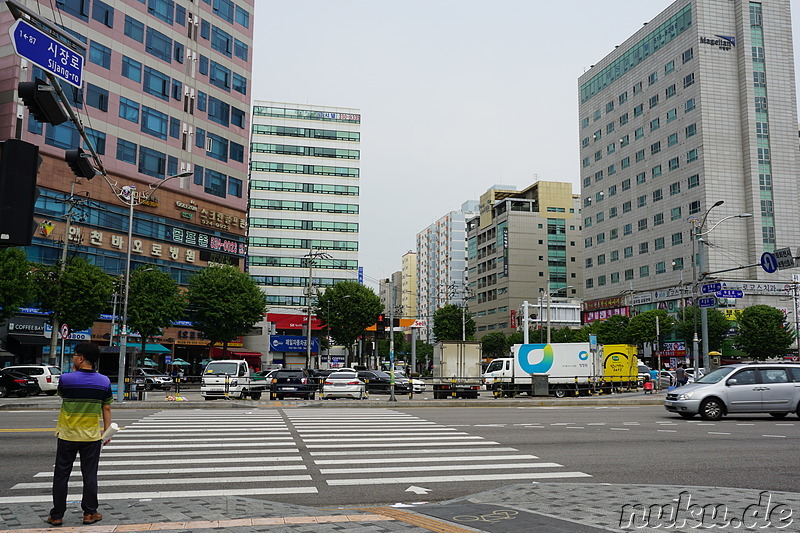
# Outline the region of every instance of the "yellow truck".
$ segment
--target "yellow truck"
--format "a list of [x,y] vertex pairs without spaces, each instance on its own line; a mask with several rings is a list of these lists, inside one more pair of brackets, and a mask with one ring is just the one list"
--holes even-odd
[[636,387],[639,380],[638,375],[638,353],[636,345],[616,344],[602,345],[601,362],[602,360],[602,378],[606,385],[610,383],[612,388]]

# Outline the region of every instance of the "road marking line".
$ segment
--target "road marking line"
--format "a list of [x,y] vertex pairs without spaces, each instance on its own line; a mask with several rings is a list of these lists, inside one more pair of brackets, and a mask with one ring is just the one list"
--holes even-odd
[[[247,483],[265,483],[283,481],[312,481],[311,475],[280,475],[278,476],[245,476],[221,477],[191,478],[191,482],[197,484],[234,483],[238,484]],[[144,485],[171,485],[186,484],[189,480],[181,478],[182,479],[144,479],[124,480],[125,486]],[[30,489],[44,489],[52,487],[52,483],[46,482],[36,482],[32,483],[18,483],[11,488],[15,490]],[[100,480],[98,486],[105,487],[114,487],[120,484],[120,480]],[[73,487],[80,487],[82,483],[70,482],[69,485]]]
[[726,432],[719,432],[709,431],[708,434],[717,435],[729,435],[732,433]]
[[[414,450],[418,454],[430,453],[465,453],[463,452],[476,453],[507,452],[518,452],[518,449],[511,447],[489,447],[487,448],[450,448],[432,449],[434,448]],[[393,455],[395,454],[408,453],[404,450],[354,450],[348,451],[348,456],[371,455]],[[342,456],[342,451],[322,451],[320,452],[310,452],[309,456]]]
[[658,429],[657,432],[677,432],[677,430],[672,430]]
[[[181,457],[192,455],[228,455],[251,454],[262,454],[265,452],[260,449],[238,449],[234,451],[229,450],[211,449],[206,450],[184,450],[180,451]],[[141,457],[143,452],[118,452],[110,451],[117,447],[112,443],[103,448],[101,457]],[[175,452],[169,451],[147,451],[147,457],[158,456],[166,456],[175,457]],[[284,448],[282,449],[270,449],[268,453],[299,453],[298,448]]]
[[[183,468],[145,469],[120,470],[108,469],[109,470],[102,469],[98,471],[98,476],[153,475],[170,475],[200,473],[231,472],[243,472],[243,466],[232,466],[230,467]],[[267,471],[265,472],[294,470],[307,470],[306,465],[266,465],[258,466],[248,465],[245,471],[250,472]],[[34,475],[34,477],[47,477],[52,478],[54,472],[41,472]],[[82,475],[78,469],[71,473],[73,477]],[[141,465],[152,464],[142,460]],[[186,479],[186,481],[193,481],[193,479]]]
[[[318,494],[317,487],[285,487],[263,488],[254,487],[242,489],[222,489],[187,491],[182,491],[178,494],[174,489],[163,491],[144,492],[102,493],[102,500],[109,500],[136,499],[134,500],[165,498],[171,499],[189,497],[245,496],[259,494],[265,495],[274,494]],[[0,497],[0,504],[25,503],[52,503],[52,495],[48,494],[37,495],[6,497]],[[81,501],[81,494],[68,494],[67,501]],[[51,488],[51,483],[46,485]]]
[[628,431],[631,429],[627,428],[620,428],[612,427],[608,429],[613,430],[624,431]]
[[381,437],[369,438],[362,437],[349,439],[347,438],[323,439],[315,438],[303,438],[304,443],[322,443],[337,442],[346,443],[350,442],[355,443],[366,443],[392,441],[402,441],[403,445],[407,441],[432,440],[444,441],[453,440],[482,440],[484,437],[469,435],[456,436],[446,435],[442,436],[434,435],[417,436],[409,437],[395,435],[385,438]]
[[[182,448],[215,448],[220,446],[220,444],[187,443],[175,442],[170,443],[165,441],[164,444],[155,445],[155,444],[142,445],[132,444],[118,444],[113,447],[116,450],[128,449],[155,448],[167,448],[171,449]],[[266,441],[258,442],[258,446],[292,446],[296,444],[291,437],[288,437],[288,442],[270,442]],[[226,444],[226,448],[250,447],[254,446],[254,442],[233,442]]]
[[[233,437],[211,438],[191,438],[192,443],[207,442],[218,442],[222,443],[241,442],[260,442],[278,440],[293,440],[293,436],[281,437],[267,437],[260,436],[256,437]],[[175,438],[170,437],[150,439],[145,438],[126,436],[121,436],[118,434],[113,437],[118,444],[123,438],[126,444],[130,444],[175,442]]]
[[740,426],[753,426],[756,424],[750,423],[738,423],[735,425]]
[[[356,443],[344,444],[306,444],[307,449],[324,448],[350,448],[354,447],[359,448],[372,448],[389,447],[393,448],[397,447],[397,443],[393,441],[388,443],[376,443],[360,444]],[[485,445],[499,445],[500,443],[492,441],[482,441],[464,442],[402,442],[403,447],[426,446],[462,446]]]
[[512,480],[510,479],[548,479],[571,478],[592,477],[591,475],[581,472],[544,472],[540,473],[515,473],[453,476],[428,476],[392,478],[390,477],[347,479],[326,480],[328,485],[336,486],[375,485],[390,484],[452,482]]
[[[321,474],[350,474],[373,473],[396,472],[408,472],[408,466],[398,466],[394,467],[349,468],[336,468],[320,469]],[[493,466],[493,470],[503,469],[542,468],[558,468],[564,466],[557,463],[547,462],[542,463],[520,463],[504,464],[497,466]],[[441,470],[452,471],[462,469],[473,469],[474,465],[464,465],[461,469],[452,465],[430,465],[423,468],[425,472]]]
[[579,426],[578,426],[568,426],[564,429],[580,429],[582,430],[586,428]]
[[[370,463],[379,463],[414,462],[449,462],[472,461],[485,461],[486,457],[482,455],[477,456],[466,456],[426,457],[408,457],[386,458],[378,458],[370,459]],[[320,465],[334,465],[357,464],[363,464],[363,459],[341,459],[337,460],[314,460],[315,464]],[[539,457],[532,455],[523,454],[521,455],[492,455],[492,461],[509,460],[534,459],[539,459]]]
[[777,435],[765,434],[761,436],[763,437],[770,438],[786,438],[786,436],[784,435]]

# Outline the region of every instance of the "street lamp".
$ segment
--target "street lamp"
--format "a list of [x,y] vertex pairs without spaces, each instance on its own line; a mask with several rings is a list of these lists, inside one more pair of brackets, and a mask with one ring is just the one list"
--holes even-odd
[[[693,269],[693,289],[692,293],[694,306],[698,306],[698,289],[700,281],[708,274],[702,246],[697,247],[698,241],[702,242],[701,237],[710,233],[725,221],[734,218],[748,218],[754,216],[750,213],[745,213],[723,217],[708,230],[703,231],[705,223],[711,210],[723,204],[724,200],[719,200],[708,209],[700,220],[694,219],[689,220],[693,224],[692,247],[693,253],[692,257]],[[707,307],[700,307],[703,360],[703,365],[706,369],[710,368],[708,337]],[[693,350],[693,365],[697,373],[699,366],[699,358],[697,322],[697,314],[695,308],[694,319]]]
[[124,401],[124,388],[125,366],[128,336],[127,325],[128,316],[127,316],[129,297],[132,243],[132,231],[134,215],[134,207],[148,201],[154,192],[170,179],[188,177],[193,175],[194,171],[186,171],[167,177],[154,186],[150,185],[149,189],[141,194],[137,193],[136,185],[124,186],[116,196],[128,205],[129,209],[127,238],[126,269],[124,287],[119,354],[117,401]]

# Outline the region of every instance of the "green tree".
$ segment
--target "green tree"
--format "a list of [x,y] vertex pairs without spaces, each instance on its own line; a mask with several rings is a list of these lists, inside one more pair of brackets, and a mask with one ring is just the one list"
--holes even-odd
[[62,274],[60,264],[47,266],[41,265],[35,268],[33,276],[36,287],[36,301],[39,307],[49,313],[50,317],[57,317],[61,324],[67,323],[72,331],[88,329],[107,307],[114,290],[112,279],[97,266],[80,257],[73,257],[67,261]]
[[754,359],[761,360],[785,355],[794,340],[794,334],[787,322],[783,312],[773,307],[765,305],[758,305],[745,308],[738,316],[738,332],[735,339],[738,348]]
[[604,345],[607,344],[627,344],[629,341],[628,328],[630,321],[627,316],[619,315],[615,315],[606,319],[592,322],[590,331],[597,336],[598,344]]
[[462,317],[466,320],[464,325],[466,340],[473,340],[476,329],[476,325],[470,313],[467,311],[462,315],[463,309],[457,305],[449,304],[435,310],[433,317],[433,332],[434,336],[437,341],[445,341],[462,340]]
[[202,333],[212,343],[222,343],[225,351],[229,342],[249,332],[255,324],[261,320],[266,310],[266,297],[250,276],[231,266],[213,266],[200,271],[190,278],[188,288],[188,307],[193,327]]
[[[710,308],[707,311],[708,339],[709,349],[712,351],[720,351],[731,325],[730,321],[726,318],[725,314],[716,309]],[[679,338],[685,341],[687,346],[691,346],[693,339],[695,328],[695,315],[697,315],[697,327],[698,337],[701,337],[701,331],[700,310],[695,306],[685,308],[682,312],[678,314],[676,324],[676,330]]]
[[348,354],[348,366],[352,360],[352,347],[358,337],[362,335],[365,329],[375,323],[377,316],[383,309],[380,299],[372,290],[355,281],[341,281],[317,295],[317,303],[314,309],[317,317],[329,328],[331,336],[337,343],[346,347]]
[[498,357],[503,357],[508,355],[509,349],[508,341],[506,337],[502,332],[494,331],[485,335],[480,339],[481,341],[482,352],[484,356],[493,358]]
[[9,247],[0,249],[0,326],[4,323],[7,319],[16,314],[21,306],[31,302],[35,295],[33,279],[31,275],[31,265],[27,259],[23,248]]
[[658,326],[659,330],[662,335],[671,331],[674,327],[674,319],[668,314],[666,310],[658,309],[644,312],[630,319],[627,330],[627,337],[632,344],[642,345],[656,342],[656,322],[658,318]]
[[141,335],[141,353],[144,358],[147,340],[160,334],[163,328],[167,327],[182,317],[186,307],[186,302],[177,284],[170,275],[154,267],[139,267],[131,273],[128,309],[128,326]]

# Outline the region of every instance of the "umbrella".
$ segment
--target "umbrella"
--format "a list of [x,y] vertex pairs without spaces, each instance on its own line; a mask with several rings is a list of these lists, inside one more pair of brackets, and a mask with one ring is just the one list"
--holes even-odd
[[180,358],[176,358],[172,360],[171,365],[182,366],[188,366],[191,364],[186,361]]
[[150,358],[145,358],[144,361],[144,365],[147,366],[154,367],[158,366],[156,362]]

